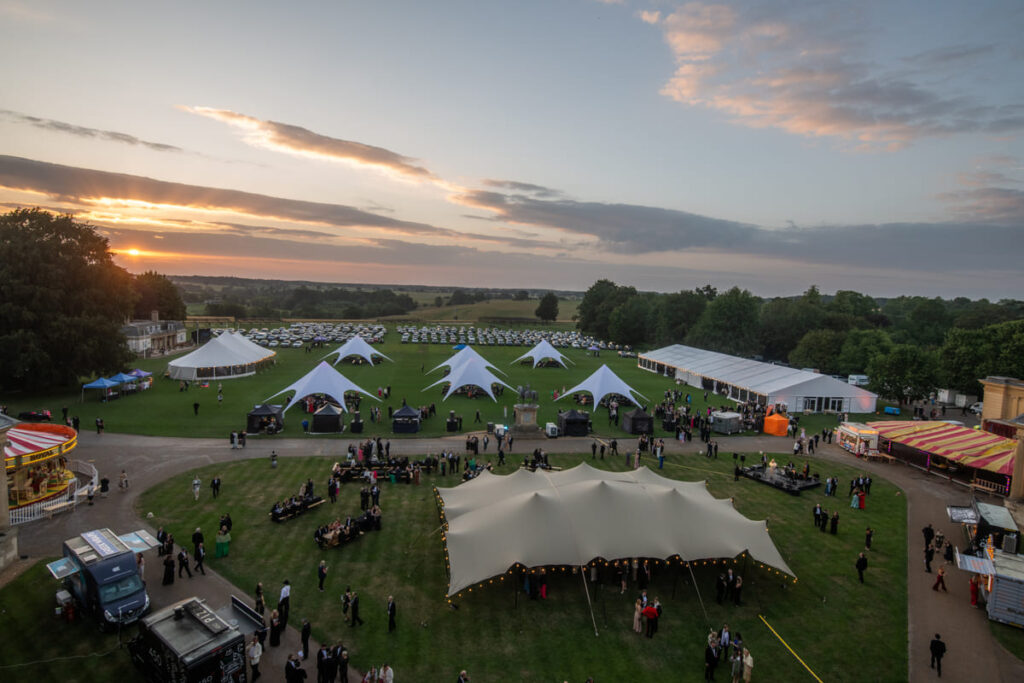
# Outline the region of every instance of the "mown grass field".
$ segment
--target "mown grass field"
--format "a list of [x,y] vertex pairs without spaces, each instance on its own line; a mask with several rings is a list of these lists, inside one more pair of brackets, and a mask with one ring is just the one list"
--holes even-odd
[[[54,615],[55,595],[60,585],[51,577],[45,565],[56,557],[41,560],[27,571],[0,590],[0,678],[6,681],[60,681],[66,683],[93,683],[97,681],[129,681],[141,678],[132,665],[126,649],[118,649],[118,634],[101,634],[92,619],[81,616],[71,623]],[[137,631],[133,627],[121,635],[125,643]]]
[[[194,383],[188,391],[180,391],[179,382],[163,377],[169,358],[139,360],[136,366],[155,373],[153,389],[105,403],[100,402],[96,390],[86,391],[83,399],[81,389],[32,395],[18,394],[3,397],[11,414],[48,407],[60,421],[62,405],[68,407],[70,416],[79,415],[83,429],[91,429],[97,416],[103,418],[107,431],[161,436],[222,437],[226,440],[232,430],[244,430],[246,413],[311,370],[337,344],[307,354],[303,349],[278,349],[276,365],[253,376],[210,383],[206,389]],[[464,431],[483,429],[487,423],[506,424],[512,422],[513,406],[519,400],[515,391],[506,390],[496,403],[485,397],[472,399],[456,395],[443,402],[440,386],[423,390],[442,376],[442,371],[428,372],[455,353],[448,344],[401,344],[397,335],[391,330],[386,342],[375,347],[393,359],[373,366],[341,363],[335,369],[375,396],[379,387],[392,386],[391,399],[380,402],[367,398],[363,401],[364,435],[390,434],[391,422],[369,423],[369,406],[378,405],[386,418],[388,406],[396,410],[405,398],[411,406],[436,404],[437,415],[423,422],[421,436],[439,436],[445,434],[445,421],[451,409],[463,417]],[[537,368],[511,362],[529,349],[524,347],[476,346],[476,350],[506,374],[494,373],[514,388],[528,384],[539,393],[538,423],[557,422],[557,412],[574,406],[570,396],[555,403],[552,392],[570,389],[605,363],[653,404],[661,400],[666,390],[678,388],[693,395],[693,406],[702,410],[708,405],[701,391],[676,384],[671,380],[638,368],[636,359],[621,358],[609,350],[594,358],[585,350],[567,349],[563,352],[574,362],[567,368]],[[605,410],[592,417],[595,432],[611,437],[626,437],[624,429],[609,424]],[[284,438],[302,435],[301,423],[306,417],[297,406],[286,414]],[[804,417],[809,433],[838,424],[835,416],[822,415]],[[708,397],[714,406],[732,405],[731,401],[714,396]],[[223,403],[217,403],[217,384],[223,384]],[[669,436],[656,421],[657,436]],[[875,416],[855,415],[854,419],[882,419]],[[198,416],[194,414],[193,403],[200,403]],[[279,396],[271,402],[281,403],[286,396]],[[474,422],[478,410],[482,421]]]
[[[902,493],[886,481],[875,481],[866,511],[852,510],[846,497],[824,498],[820,488],[796,498],[748,480],[732,482],[732,458],[709,460],[700,456],[672,456],[663,471],[666,476],[690,480],[706,479],[715,497],[733,497],[737,510],[754,519],[767,519],[775,543],[799,578],[796,584],[742,560],[732,565],[745,577],[744,606],[716,605],[713,580],[724,564],[697,567],[695,575],[703,604],[689,574],[677,566],[657,566],[648,594],[659,596],[665,608],[659,634],[651,641],[631,631],[634,586],[623,596],[605,573],[599,586],[589,585],[597,636],[580,574],[553,571],[546,601],[516,600],[517,581],[496,579],[456,599],[457,611],[448,606],[443,551],[432,485],[453,486],[458,480],[428,475],[420,486],[384,484],[381,502],[384,514],[383,531],[369,533],[345,547],[320,551],[311,538],[316,525],[359,511],[358,486],[346,484],[336,505],[327,503],[304,516],[276,525],[266,515],[275,500],[294,494],[308,477],[324,488],[331,460],[313,457],[285,459],[275,471],[262,460],[212,466],[198,472],[205,482],[218,473],[225,483],[216,503],[205,488],[198,504],[187,493],[192,472],[172,478],[141,495],[138,512],[185,540],[196,525],[212,532],[221,513],[230,512],[235,523],[230,555],[208,563],[246,591],[262,580],[272,601],[286,577],[292,585],[292,624],[309,617],[316,639],[343,640],[359,670],[388,661],[403,681],[451,680],[464,667],[475,681],[580,681],[591,675],[602,681],[652,680],[695,681],[703,679],[703,649],[708,628],[729,624],[734,634],[739,631],[755,656],[755,681],[810,681],[809,675],[758,619],[761,614],[823,681],[849,680],[898,681],[907,677],[906,510]],[[344,622],[339,597],[348,585],[360,592],[364,626],[352,629]],[[866,584],[859,585],[853,565],[868,525],[876,529]],[[811,524],[814,503],[840,510],[839,535],[823,534]],[[812,460],[813,470],[847,480],[857,473],[853,468]],[[385,599],[393,593],[398,607],[398,632],[386,634]],[[325,593],[316,591],[316,567],[322,558],[330,565]],[[553,464],[569,467],[589,456],[554,455]],[[597,466],[617,470],[625,466],[620,458],[595,461]],[[729,680],[722,667],[717,680]],[[513,471],[512,463],[498,472]]]

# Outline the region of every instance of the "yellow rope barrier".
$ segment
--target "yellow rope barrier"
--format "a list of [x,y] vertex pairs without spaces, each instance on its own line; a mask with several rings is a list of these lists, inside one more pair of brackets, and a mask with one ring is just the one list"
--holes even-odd
[[799,656],[782,638],[771,626],[762,615],[757,615],[766,626],[779,640],[786,648],[804,667],[818,683],[823,683],[822,681]]

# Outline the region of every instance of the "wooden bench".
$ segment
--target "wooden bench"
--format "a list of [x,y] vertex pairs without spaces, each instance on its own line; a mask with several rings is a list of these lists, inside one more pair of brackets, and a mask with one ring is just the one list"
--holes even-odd
[[53,514],[64,511],[69,509],[73,509],[74,503],[70,501],[59,501],[42,506],[42,510],[46,512],[48,518],[52,518]]
[[971,489],[991,493],[1000,494],[1000,495],[1004,493],[1004,487],[1001,485],[996,483],[983,480],[975,480],[970,485]]

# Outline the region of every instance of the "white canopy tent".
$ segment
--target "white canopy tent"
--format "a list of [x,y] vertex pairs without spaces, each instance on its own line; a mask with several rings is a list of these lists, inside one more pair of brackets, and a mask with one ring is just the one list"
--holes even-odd
[[305,397],[316,394],[322,394],[331,398],[347,412],[344,399],[345,393],[349,391],[358,392],[369,396],[375,400],[379,399],[350,381],[326,362],[322,360],[315,368],[288,387],[268,397],[264,402],[268,402],[270,398],[291,391],[295,392],[292,398],[283,412],[285,412]]
[[389,357],[375,349],[357,334],[351,338],[338,348],[332,351],[323,357],[323,360],[333,355],[338,355],[332,365],[336,365],[344,359],[351,356],[357,356],[363,358],[371,365],[373,365],[373,356],[378,356],[390,361]]
[[543,339],[529,351],[513,361],[512,364],[528,359],[532,359],[534,368],[541,361],[545,359],[550,359],[555,361],[564,367],[567,367],[565,363],[566,360],[572,361],[566,356],[560,352],[546,340]]
[[[505,572],[517,564],[528,566],[583,566],[599,558],[607,561],[637,557],[667,559],[677,556],[684,561],[733,558],[747,551],[756,560],[794,576],[768,534],[766,522],[750,520],[734,509],[730,499],[714,499],[703,482],[683,482],[664,478],[646,468],[623,472],[602,471],[583,463],[565,472],[521,471],[503,477],[486,471],[458,487],[438,489],[448,527],[445,535],[450,571],[448,596]],[[644,524],[634,524],[634,519],[644,519]]]
[[635,404],[640,405],[633,397],[633,393],[645,399],[646,397],[630,387],[604,364],[600,368],[581,383],[555,400],[560,400],[566,396],[578,392],[588,392],[593,396],[595,406],[599,404],[604,397],[610,394],[622,395]]
[[677,344],[641,354],[638,359],[639,367],[680,380],[691,386],[710,389],[720,394],[728,394],[732,400],[757,402],[768,405],[785,404],[790,412],[828,412],[874,413],[878,395],[828,375],[724,354]]
[[433,372],[443,367],[449,367],[453,372],[456,367],[469,360],[474,359],[482,362],[485,366],[493,369],[503,374],[507,374],[492,364],[488,361],[471,347],[467,345],[448,359],[437,366],[430,370],[428,374]]
[[251,343],[251,348],[242,343],[233,334],[225,333],[212,339],[196,350],[172,361],[168,365],[168,373],[172,379],[193,381],[199,379],[227,379],[254,374],[259,365],[274,358],[277,353]]
[[446,382],[452,383],[443,398],[447,399],[459,388],[465,386],[477,386],[495,401],[497,400],[493,392],[492,384],[500,384],[511,389],[512,387],[500,379],[490,371],[485,361],[481,359],[471,358],[455,366],[448,375],[429,385],[424,390]]

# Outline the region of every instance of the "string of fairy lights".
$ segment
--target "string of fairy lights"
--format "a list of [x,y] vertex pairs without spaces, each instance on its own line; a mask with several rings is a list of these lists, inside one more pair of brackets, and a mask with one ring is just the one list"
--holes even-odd
[[[575,575],[580,569],[615,566],[621,563],[629,567],[630,559],[614,560],[594,559],[581,567],[573,566],[528,567],[518,562],[514,564],[502,575],[490,578],[466,589],[467,594],[473,592],[474,588],[481,589],[486,585],[493,585],[497,579],[499,584],[516,571],[532,574],[541,574],[570,571]],[[656,567],[663,566],[667,567],[676,566],[686,569],[700,567],[709,567],[736,565],[747,559],[747,552],[742,552],[738,558],[723,558],[692,560],[685,560],[678,554],[664,560],[658,559],[649,560]],[[436,485],[433,489],[438,508],[442,531],[441,536],[445,558],[446,572],[450,575],[451,568],[447,542],[449,524],[446,518],[444,501]],[[797,577],[790,576],[782,571],[751,558],[751,563],[759,569],[767,571],[770,576],[789,581],[794,586],[797,582]],[[461,598],[464,594],[460,591],[455,597]],[[451,604],[452,598],[447,596],[447,602]]]

